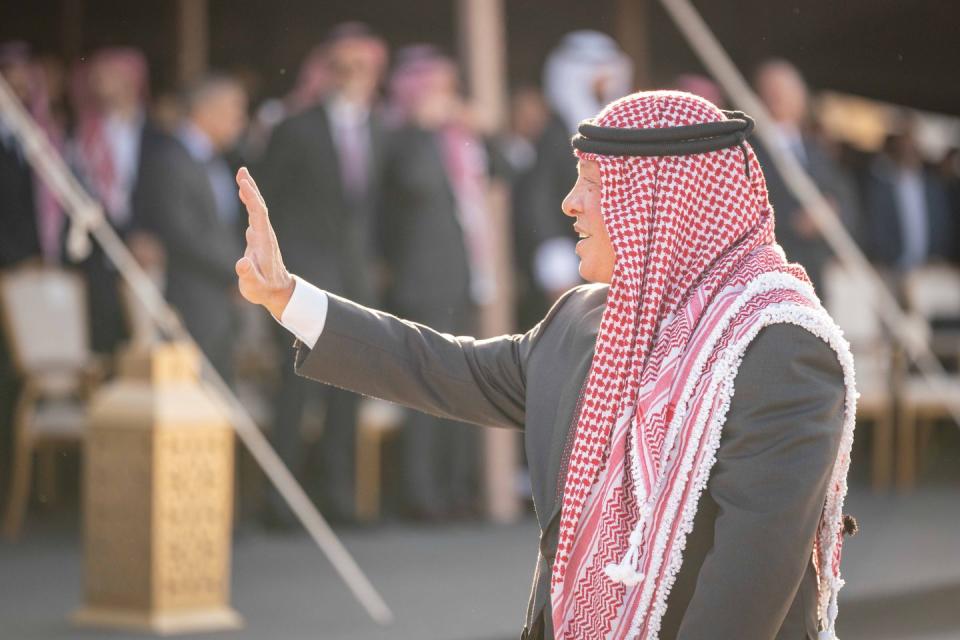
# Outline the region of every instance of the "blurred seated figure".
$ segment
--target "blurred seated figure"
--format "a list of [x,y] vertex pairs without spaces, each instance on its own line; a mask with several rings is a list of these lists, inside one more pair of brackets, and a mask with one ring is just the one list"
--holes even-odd
[[230,383],[232,378],[232,349],[237,318],[232,282],[236,257],[241,251],[239,201],[232,185],[232,170],[222,156],[237,141],[246,123],[247,98],[240,84],[231,78],[220,75],[210,75],[196,82],[184,93],[185,117],[175,135],[161,137],[144,150],[141,175],[133,195],[133,205],[140,224],[160,238],[168,258],[166,295],[171,304],[178,310],[188,330],[217,370]]
[[[797,68],[785,60],[773,59],[762,63],[754,77],[755,88],[776,123],[777,145],[797,159],[834,207],[836,213],[847,228],[855,234],[858,225],[859,207],[852,179],[834,162],[809,129],[808,90],[805,82]],[[783,178],[770,160],[770,153],[757,139],[753,144],[766,177],[769,200],[776,214],[776,235],[789,260],[798,262],[805,267],[816,289],[821,291],[823,268],[833,254],[809,215],[788,188]]]
[[867,234],[870,257],[876,262],[901,272],[923,265],[936,258],[948,258],[951,250],[953,232],[946,189],[938,176],[924,166],[911,125],[904,119],[899,132],[890,135],[885,143],[883,152],[872,163],[867,181],[866,198],[868,217]]
[[[128,237],[135,224],[131,197],[141,169],[142,153],[156,134],[146,115],[148,92],[148,72],[146,59],[140,51],[132,48],[118,47],[98,50],[85,62],[80,63],[73,72],[71,97],[77,121],[69,147],[70,163],[84,187],[102,206],[108,222],[121,237]],[[127,334],[118,288],[120,281],[116,270],[99,247],[94,245],[91,253],[81,264],[89,292],[93,348],[109,354]]]
[[[279,241],[288,249],[287,261],[295,272],[316,281],[335,294],[376,303],[373,217],[379,191],[384,133],[376,102],[387,58],[385,42],[363,24],[349,23],[335,27],[304,63],[300,83],[283,106],[289,117],[274,128],[260,165],[264,193],[272,202],[271,214]],[[358,395],[330,387],[317,390],[293,373],[293,354],[284,347],[283,380],[276,397],[273,443],[281,458],[297,474],[313,454],[305,452],[301,429],[309,395],[322,399],[324,407],[318,466],[320,508],[329,519],[340,522],[353,520],[355,513],[353,456],[355,433]],[[268,526],[283,529],[296,523],[278,495],[270,489],[265,519]],[[277,335],[286,348],[289,337],[277,326]]]

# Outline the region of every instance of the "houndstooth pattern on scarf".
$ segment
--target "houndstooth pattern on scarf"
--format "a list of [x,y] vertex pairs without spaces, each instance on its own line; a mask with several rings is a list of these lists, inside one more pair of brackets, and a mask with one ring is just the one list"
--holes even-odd
[[[750,146],[685,156],[653,157],[616,157],[580,154],[599,163],[601,175],[601,209],[617,257],[563,485],[559,539],[551,579],[554,630],[557,638],[655,638],[698,501],[712,466],[740,355],[759,329],[772,321],[798,323],[829,341],[843,362],[849,355],[839,332],[823,311],[801,267],[787,263],[774,238],[774,222],[763,175]],[[594,122],[603,127],[638,128],[670,127],[724,120],[724,115],[708,101],[680,92],[645,92],[628,96],[605,107]],[[826,609],[839,584],[840,509],[845,491],[854,398],[852,360],[849,367],[846,431],[818,538],[817,566],[821,568],[821,609]],[[821,611],[825,626],[833,630],[826,611]]]

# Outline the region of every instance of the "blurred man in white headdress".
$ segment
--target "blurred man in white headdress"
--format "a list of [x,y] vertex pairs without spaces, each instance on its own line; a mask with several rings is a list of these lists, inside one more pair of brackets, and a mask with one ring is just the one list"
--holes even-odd
[[547,58],[544,70],[544,88],[547,99],[555,113],[562,119],[568,130],[568,137],[574,133],[580,121],[592,117],[604,106],[613,100],[632,91],[633,63],[610,36],[597,31],[579,30],[567,34]]
[[518,264],[530,281],[526,288],[537,300],[535,305],[525,300],[526,317],[538,320],[561,292],[580,282],[574,250],[575,240],[570,228],[556,214],[569,186],[576,178],[576,162],[570,151],[569,141],[581,120],[592,117],[606,104],[632,91],[633,63],[610,36],[597,31],[579,30],[567,34],[547,57],[543,74],[543,90],[552,115],[536,147],[536,164],[528,184],[529,192],[522,200],[528,205],[516,212]]

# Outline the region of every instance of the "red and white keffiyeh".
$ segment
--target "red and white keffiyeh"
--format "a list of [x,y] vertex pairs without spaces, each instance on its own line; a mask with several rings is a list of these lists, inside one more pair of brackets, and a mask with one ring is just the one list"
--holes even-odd
[[[685,156],[630,157],[580,154],[599,163],[601,174],[601,207],[617,258],[565,477],[558,547],[551,578],[554,635],[558,638],[656,638],[699,499],[713,467],[740,360],[750,342],[765,325],[784,322],[799,325],[820,337],[835,350],[844,372],[846,391],[844,431],[813,550],[820,584],[819,610],[825,637],[833,638],[842,536],[842,512],[856,404],[852,358],[839,330],[821,306],[801,266],[788,264],[774,238],[774,220],[762,172],[750,145]],[[596,118],[595,125],[622,128],[661,128],[720,121],[726,116],[707,101],[690,94],[668,91],[635,93],[609,105]]]

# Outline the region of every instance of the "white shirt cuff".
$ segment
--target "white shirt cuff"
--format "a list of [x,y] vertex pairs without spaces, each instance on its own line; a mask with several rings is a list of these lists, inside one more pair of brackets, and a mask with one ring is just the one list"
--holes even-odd
[[295,286],[293,293],[279,320],[280,324],[292,333],[302,342],[312,349],[316,343],[323,330],[328,310],[328,296],[324,291],[305,281],[298,276],[294,276]]

